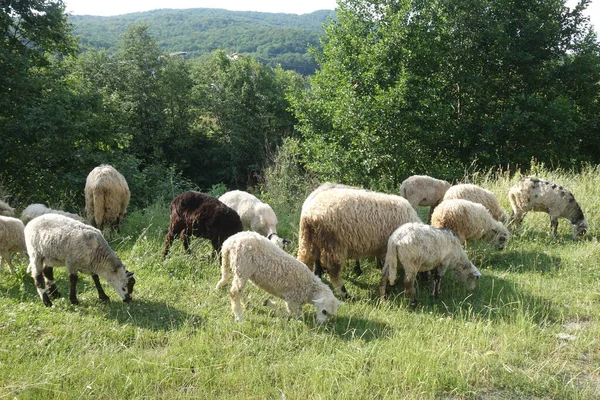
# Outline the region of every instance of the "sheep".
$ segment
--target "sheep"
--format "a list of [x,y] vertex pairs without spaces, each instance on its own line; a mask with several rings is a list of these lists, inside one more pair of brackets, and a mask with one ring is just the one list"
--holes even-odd
[[205,238],[211,241],[214,251],[218,254],[224,241],[229,237],[243,230],[242,222],[237,212],[216,198],[201,192],[189,191],[181,194],[174,198],[170,205],[170,225],[164,243],[163,260],[168,255],[169,249],[176,235],[180,235],[185,251],[189,253],[189,242],[190,236]]
[[27,224],[24,230],[26,246],[30,259],[28,269],[34,281],[38,293],[45,306],[53,306],[49,296],[56,298],[60,297],[53,277],[53,267],[62,265],[66,267],[69,274],[70,286],[70,300],[73,305],[79,304],[76,294],[76,285],[78,278],[78,272],[91,274],[101,301],[108,301],[109,297],[105,294],[100,283],[99,277],[105,279],[115,290],[125,303],[131,301],[135,279],[132,272],[127,271],[119,258],[107,243],[100,230],[76,220],[63,215],[50,213],[35,218]]
[[227,283],[230,271],[234,275],[230,291],[231,306],[237,322],[243,322],[243,313],[241,300],[244,288],[248,280],[265,291],[285,301],[287,310],[293,317],[300,318],[302,314],[302,305],[312,303],[316,309],[316,318],[318,323],[322,323],[330,316],[335,315],[341,302],[335,298],[330,288],[325,284],[304,264],[299,261],[272,242],[255,232],[244,231],[231,236],[224,242],[222,247],[221,278],[216,286],[217,290]]
[[373,256],[383,260],[385,256],[388,238],[403,223],[421,221],[407,200],[399,196],[341,187],[326,190],[315,193],[313,198],[303,206],[300,223],[299,238],[298,260],[311,267],[316,261],[323,262],[327,267],[335,292],[343,296],[348,296],[342,280],[340,271],[347,258],[359,259],[365,257]]
[[24,232],[24,225],[22,221],[16,218],[4,216],[0,216],[0,271],[2,267],[5,260],[8,266],[8,271],[12,274],[12,264],[10,256],[10,252],[18,252],[26,255],[26,248]]
[[413,175],[404,180],[401,185],[399,191],[400,196],[406,198],[413,208],[417,209],[417,206],[429,206],[430,208],[428,214],[427,222],[431,221],[431,215],[435,206],[441,202],[446,192],[451,186],[449,182],[424,175]]
[[85,204],[87,217],[91,225],[101,229],[106,226],[113,228],[117,228],[121,222],[126,212],[130,199],[130,192],[126,179],[115,168],[109,165],[100,165],[92,170],[87,177],[85,187]]
[[508,216],[501,206],[497,198],[493,192],[473,184],[459,184],[450,187],[446,192],[442,200],[459,199],[463,199],[482,204],[490,213],[495,220],[505,223],[508,221]]
[[14,214],[14,208],[13,208],[7,203],[1,200],[0,201],[0,216],[5,216],[12,217]]
[[406,223],[398,228],[390,237],[388,241],[385,263],[380,284],[380,295],[384,298],[387,284],[394,285],[397,275],[397,264],[400,263],[405,273],[404,282],[405,296],[411,298],[413,302],[416,300],[414,282],[418,273],[434,270],[434,289],[433,294],[435,298],[439,297],[441,278],[447,269],[451,269],[459,279],[465,283],[468,290],[474,290],[477,279],[482,275],[479,271],[470,261],[457,236],[451,231],[447,229],[441,229],[420,223]]
[[74,219],[85,223],[86,221],[84,218],[76,214],[58,210],[55,210],[47,207],[43,204],[31,204],[25,208],[21,214],[20,220],[24,222],[22,223],[26,224],[34,218],[41,215],[49,213],[60,214]]
[[565,218],[571,222],[573,240],[577,240],[588,232],[588,224],[579,205],[570,191],[563,187],[548,181],[532,177],[525,177],[509,189],[508,197],[512,210],[508,225],[519,227],[525,215],[529,211],[539,211],[548,213],[550,216],[550,228],[551,234],[555,237],[557,236],[558,220],[559,217]]
[[282,248],[289,244],[289,240],[280,238],[277,233],[277,217],[272,208],[267,204],[261,201],[253,195],[247,192],[238,190],[234,190],[226,193],[219,197],[219,200],[237,212],[241,219],[244,230],[251,230],[259,233],[275,243]]
[[509,232],[501,222],[495,220],[483,205],[462,199],[451,199],[442,201],[433,211],[431,225],[438,228],[444,228],[452,230],[458,237],[461,243],[465,244],[467,240],[476,240],[481,239],[494,242],[499,250],[503,250],[510,236]]

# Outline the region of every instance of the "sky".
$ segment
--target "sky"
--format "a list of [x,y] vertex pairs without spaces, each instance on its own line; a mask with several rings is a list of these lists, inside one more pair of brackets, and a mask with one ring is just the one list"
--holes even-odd
[[[303,14],[324,9],[335,9],[337,0],[172,0],[166,1],[160,0],[65,0],[67,12],[74,14],[81,14],[105,16],[119,15],[133,12],[146,11],[163,8],[174,8],[178,9],[193,8],[221,8],[230,10],[241,11],[282,12],[286,13]],[[600,0],[592,0],[586,12],[600,38]],[[578,0],[567,0],[567,4],[570,8],[576,4]]]

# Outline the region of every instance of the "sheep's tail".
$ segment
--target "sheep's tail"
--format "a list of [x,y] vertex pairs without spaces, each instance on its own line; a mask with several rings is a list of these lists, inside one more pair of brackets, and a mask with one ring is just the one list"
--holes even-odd
[[383,271],[387,271],[388,277],[388,281],[390,285],[394,285],[395,281],[397,277],[397,270],[398,258],[397,249],[394,243],[390,242],[388,245],[388,249],[386,255],[384,267]]
[[301,218],[300,225],[298,243],[299,246],[298,251],[297,259],[309,267],[309,269],[313,270],[315,261],[320,258],[316,247],[313,242],[314,242],[313,231],[311,224],[305,218]]
[[222,247],[221,252],[221,278],[217,284],[215,288],[219,289],[226,284],[229,279],[230,267],[230,254],[229,247]]

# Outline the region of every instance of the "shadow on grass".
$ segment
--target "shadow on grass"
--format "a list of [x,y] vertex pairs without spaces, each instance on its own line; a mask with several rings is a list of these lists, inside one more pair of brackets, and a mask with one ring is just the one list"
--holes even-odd
[[[474,256],[472,260],[474,264],[486,268],[486,267],[496,271],[525,272],[551,272],[559,270],[562,266],[561,258],[538,251],[505,250],[503,251],[497,251],[488,253],[480,257]],[[481,273],[485,273],[484,269]]]

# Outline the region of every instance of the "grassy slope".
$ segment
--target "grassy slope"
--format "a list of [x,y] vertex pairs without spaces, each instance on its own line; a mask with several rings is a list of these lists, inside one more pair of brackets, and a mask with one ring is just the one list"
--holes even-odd
[[[160,258],[164,228],[169,224],[166,205],[131,214],[120,235],[111,238],[111,244],[138,278],[132,304],[120,303],[111,288],[106,289],[113,302],[99,305],[90,277],[80,279],[80,306],[70,306],[67,297],[56,301],[54,308],[46,309],[37,296],[31,278],[25,275],[25,262],[22,258],[14,275],[3,272],[0,277],[0,398],[203,398],[366,398],[591,399],[600,397],[600,283],[598,231],[600,171],[590,170],[580,175],[542,171],[538,175],[572,189],[590,224],[590,236],[580,243],[571,242],[569,224],[561,219],[558,239],[549,238],[547,214],[528,214],[522,232],[515,235],[505,251],[498,252],[486,244],[469,243],[468,253],[484,274],[476,291],[468,294],[450,275],[445,278],[440,301],[432,300],[423,286],[419,291],[420,306],[411,311],[401,295],[382,303],[376,300],[378,272],[371,262],[361,277],[354,277],[348,267],[345,277],[353,299],[343,305],[336,320],[319,328],[314,322],[314,308],[306,306],[303,320],[290,320],[260,306],[267,295],[250,285],[246,293],[246,323],[236,325],[231,314],[227,292],[213,289],[219,277],[218,265],[205,241],[195,240],[191,257],[183,254],[180,244],[174,245],[172,257],[163,263]],[[495,192],[507,210],[506,192],[515,179],[482,175],[469,179]],[[279,228],[286,237],[295,237],[298,221],[283,217]],[[61,268],[56,272],[59,287],[66,296],[69,281]]]

